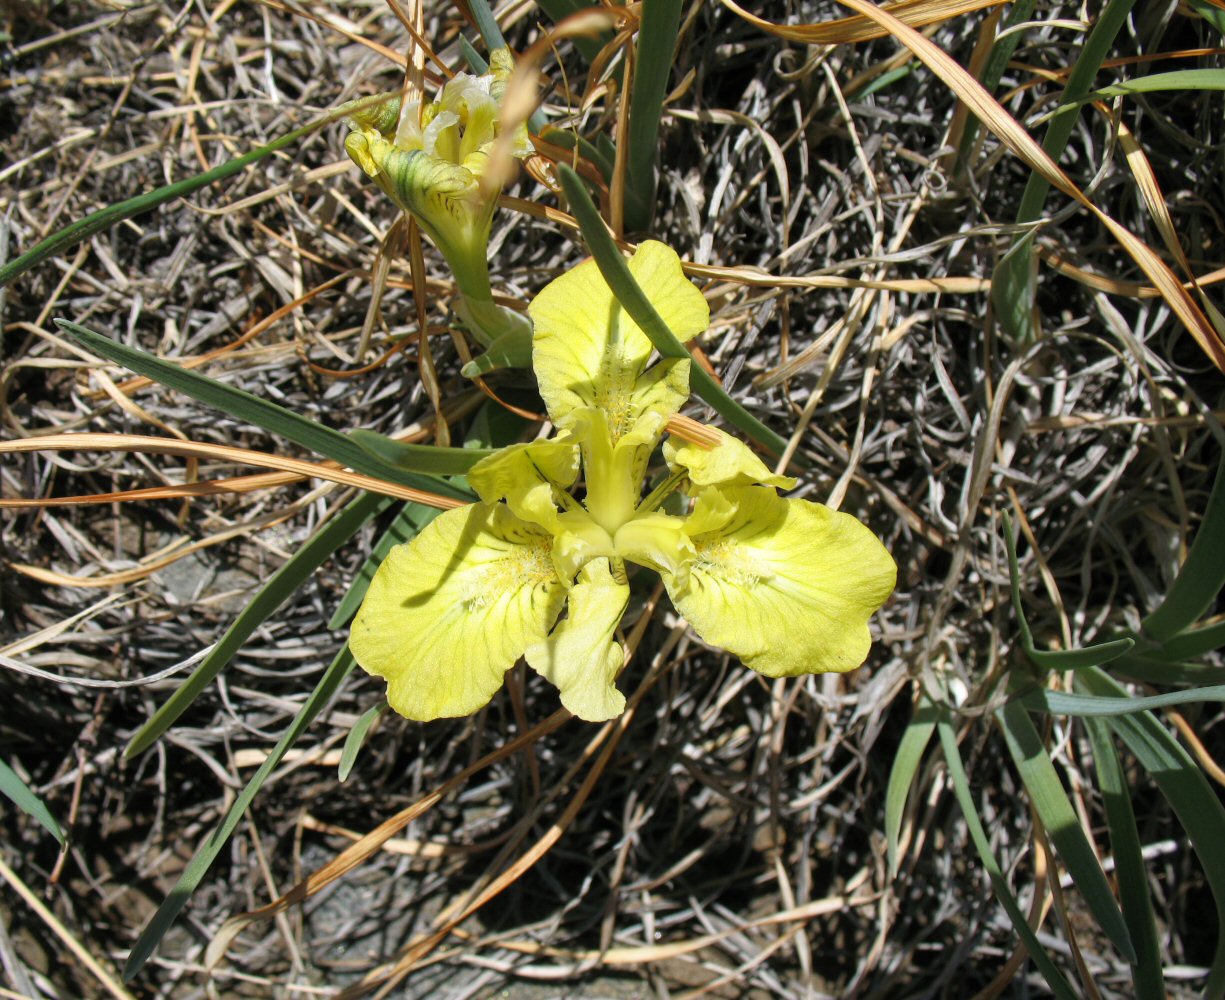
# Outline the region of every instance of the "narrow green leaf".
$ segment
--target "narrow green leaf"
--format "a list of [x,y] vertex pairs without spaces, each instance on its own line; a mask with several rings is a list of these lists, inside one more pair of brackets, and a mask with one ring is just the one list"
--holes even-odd
[[1129,963],[1135,963],[1136,955],[1125,920],[1103,871],[1094,849],[1079,822],[1053,763],[1025,708],[1016,702],[1010,702],[994,713],[1013,761],[1029,794],[1029,800],[1098,925]]
[[56,320],[58,326],[96,354],[242,420],[249,422],[362,473],[403,485],[455,499],[470,500],[472,495],[439,479],[400,469],[376,459],[346,435],[254,395],[141,351],[121,345],[111,339],[70,321]]
[[400,470],[441,476],[464,475],[481,459],[495,453],[496,449],[455,448],[413,444],[399,441],[379,433],[362,429],[355,429],[348,432],[348,436],[370,455],[382,462]]
[[[689,353],[664,322],[635,280],[578,175],[563,163],[558,169],[560,182],[598,267],[620,304],[646,335],[661,356],[669,358],[690,358]],[[701,366],[695,363],[691,367],[691,385],[695,393],[737,428],[777,456],[786,450],[786,442],[745,410],[727,394]]]
[[1023,650],[1028,658],[1041,669],[1051,671],[1077,670],[1110,662],[1127,653],[1134,647],[1135,641],[1128,637],[1078,649],[1053,651],[1036,649],[1032,632],[1024,613],[1020,587],[1020,573],[1011,521],[1007,513],[1003,513],[1002,518],[1009,569],[1011,598],[1018,625]]
[[206,656],[171,696],[134,735],[125,750],[125,756],[130,758],[146,750],[172,725],[216,677],[258,627],[313,574],[317,568],[356,533],[366,521],[388,507],[394,500],[367,492],[354,500],[337,516],[325,524],[286,561],[258,591]]
[[1214,483],[1202,521],[1182,566],[1162,603],[1141,622],[1141,633],[1161,644],[1181,633],[1199,619],[1212,604],[1225,584],[1225,516],[1225,453],[1223,451]]
[[352,769],[370,728],[388,707],[385,703],[377,704],[366,711],[353,726],[346,738],[343,746],[341,759],[338,769],[338,778],[341,783],[346,781]]
[[955,733],[947,718],[943,716],[937,721],[937,729],[955,794],[967,824],[970,835],[997,896],[1032,959],[1058,1000],[1075,1000],[1075,994],[1048,954],[1029,925],[993,853],[970,789],[970,784],[961,759]]
[[1207,0],[1190,0],[1190,7],[1200,16],[1214,27],[1220,34],[1225,35],[1225,11]]
[[1045,670],[1058,672],[1081,669],[1090,666],[1098,666],[1115,660],[1133,648],[1135,641],[1129,637],[1122,638],[1086,647],[1068,650],[1027,650],[1027,654],[1036,665]]
[[286,753],[327,704],[356,664],[346,644],[330,665],[277,744],[235,801],[219,826],[200,845],[176,884],[145,927],[130,954],[123,972],[124,982],[130,982],[149,959],[227,842],[269,774],[278,766]]
[[544,130],[542,136],[547,142],[568,150],[578,149],[581,155],[597,167],[606,181],[611,182],[614,171],[614,160],[607,157],[604,151],[585,138],[570,130],[552,126]]
[[1200,686],[1215,684],[1225,684],[1225,667],[1180,661],[1169,661],[1146,654],[1137,654],[1133,652],[1112,662],[1111,674],[1150,684],[1186,684]]
[[[1030,320],[1033,310],[1035,287],[1030,278],[1030,269],[1035,265],[1030,243],[1025,252],[1015,253],[1010,251],[992,276],[992,294],[1000,321],[1011,337],[1018,343],[1030,342],[1034,331]],[[1084,42],[1077,50],[1076,61],[1068,77],[1060,102],[1073,104],[1089,92],[1116,36],[1126,22],[1135,0],[1108,0]],[[1035,171],[1028,179],[1016,218],[1017,225],[1036,222],[1042,215],[1050,183]],[[1079,113],[1068,113],[1051,118],[1042,144],[1044,150],[1058,163],[1079,118]]]
[[935,728],[938,711],[935,705],[924,696],[916,707],[914,714],[901,739],[891,770],[886,792],[885,826],[887,838],[887,858],[891,877],[896,876],[898,868],[898,851],[901,827],[907,799],[914,783],[915,776]]
[[66,842],[66,833],[43,802],[13,770],[5,761],[0,760],[0,792],[39,823],[63,846]]
[[1225,620],[1210,625],[1186,630],[1166,640],[1156,652],[1148,654],[1157,659],[1175,661],[1193,658],[1225,646]]
[[[1217,925],[1217,946],[1204,988],[1204,997],[1218,998],[1225,995],[1225,852],[1220,848],[1225,841],[1225,807],[1197,764],[1172,735],[1151,712],[1108,716],[1108,723],[1150,774],[1177,815],[1199,859],[1215,901]],[[1075,674],[1077,688],[1099,696],[1128,698],[1126,690],[1097,667]]]
[[[1008,7],[1001,26],[1002,37],[996,40],[984,67],[979,81],[988,92],[994,93],[998,87],[1007,66],[1021,40],[1023,32],[1019,30],[1012,30],[1032,19],[1037,0],[1015,0]],[[966,125],[959,148],[959,160],[963,165],[976,140],[979,121],[971,116]]]
[[296,142],[320,128],[352,113],[352,104],[331,111],[307,124],[247,153],[230,160],[210,170],[101,209],[54,233],[20,256],[0,267],[0,287],[4,287],[27,270],[120,222],[148,212],[173,199],[186,196],[211,184],[234,175],[274,153]]
[[682,9],[681,0],[645,0],[637,36],[626,151],[625,224],[630,232],[649,231],[653,222],[657,188],[656,162],[659,143],[658,135],[664,100],[674,60]]
[[[549,17],[555,23],[560,23],[564,18],[594,6],[587,0],[537,0],[537,4]],[[578,36],[571,39],[575,47],[588,63],[593,62],[603,48],[613,37],[611,31],[606,31],[594,38]]]
[[1136,1000],[1165,1000],[1161,952],[1140,838],[1132,805],[1132,792],[1128,785],[1107,724],[1099,720],[1091,720],[1086,723],[1105,811],[1122,910],[1137,955],[1132,970]]
[[1062,104],[1054,113],[1061,113],[1092,101],[1120,96],[1168,91],[1216,91],[1225,90],[1225,69],[1188,69],[1154,74],[1120,82],[1094,91],[1071,103]]
[[1037,688],[1026,692],[1014,700],[1031,710],[1048,714],[1087,717],[1101,717],[1118,716],[1161,709],[1172,706],[1205,702],[1225,702],[1225,684],[1177,691],[1149,697],[1099,697],[1058,692]]
[[421,505],[409,503],[404,505],[390,526],[382,535],[336,608],[328,625],[329,629],[339,629],[345,626],[356,612],[378,567],[392,547],[410,540],[427,524],[441,513],[439,510]]

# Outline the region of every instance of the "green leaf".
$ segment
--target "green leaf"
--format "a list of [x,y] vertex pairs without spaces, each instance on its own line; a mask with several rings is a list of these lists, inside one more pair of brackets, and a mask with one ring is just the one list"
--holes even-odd
[[915,776],[935,728],[938,710],[930,700],[923,696],[916,708],[913,717],[907,726],[895,755],[886,791],[885,827],[887,839],[887,855],[890,877],[896,876],[898,868],[898,850],[902,820],[907,799],[914,783]]
[[1105,811],[1122,910],[1136,954],[1132,969],[1136,1000],[1165,1000],[1161,952],[1140,838],[1131,802],[1132,796],[1107,724],[1097,719],[1086,723]]
[[49,832],[62,846],[66,844],[66,834],[44,803],[12,769],[5,761],[0,760],[0,792],[21,809],[28,814]]
[[1225,502],[1225,452],[1223,452],[1214,483],[1201,524],[1185,560],[1163,602],[1141,622],[1141,633],[1161,644],[1181,633],[1199,619],[1212,604],[1225,583]]
[[[621,305],[649,339],[663,358],[690,358],[689,353],[664,322],[632,276],[626,263],[577,174],[562,163],[558,168],[560,182],[598,267]],[[727,394],[701,366],[694,363],[691,368],[691,385],[695,393],[737,428],[777,456],[786,450],[786,442],[745,410]]]
[[285,754],[324,708],[356,664],[346,644],[330,665],[277,744],[235,801],[218,827],[200,845],[176,884],[145,927],[130,954],[123,972],[124,982],[130,982],[149,959],[231,836],[267,777],[279,765]]
[[630,232],[650,230],[653,222],[657,187],[656,160],[659,146],[658,131],[668,84],[674,60],[682,9],[681,0],[645,0],[637,36],[626,151],[625,224]]
[[1030,710],[1048,714],[1087,717],[1101,717],[1118,716],[1160,709],[1166,707],[1204,702],[1225,702],[1225,684],[1177,691],[1149,697],[1098,697],[1057,692],[1039,688],[1027,691],[1014,700]]
[[1225,11],[1206,0],[1189,0],[1189,5],[1196,13],[1207,21],[1221,34],[1225,36]]
[[355,429],[348,432],[348,436],[365,452],[381,462],[401,470],[442,476],[464,475],[481,459],[493,453],[498,449],[450,448],[414,444],[399,441],[379,433],[362,429]]
[[1123,676],[1141,682],[1153,684],[1186,684],[1202,686],[1225,683],[1225,667],[1178,661],[1169,661],[1153,656],[1151,652],[1140,654],[1133,652],[1114,661],[1111,670],[1112,675]]
[[[1031,242],[1015,244],[992,276],[992,295],[1001,324],[1015,342],[1023,344],[1032,341],[1032,321],[1035,286],[1030,280],[1030,269],[1035,265]],[[1076,51],[1076,60],[1066,81],[1061,103],[1073,104],[1088,94],[1115,38],[1125,23],[1136,0],[1108,0],[1084,42]],[[1034,222],[1042,218],[1049,182],[1035,171],[1030,175],[1022,196],[1016,219],[1018,226]],[[1058,162],[1079,119],[1078,112],[1055,116],[1049,121],[1042,145],[1045,152]],[[1015,252],[1023,244],[1024,251]]]
[[383,713],[388,707],[386,703],[377,704],[366,711],[353,726],[346,738],[343,746],[341,759],[338,769],[338,778],[341,783],[346,781],[352,769],[369,730],[372,725]]
[[[477,29],[484,40],[486,50],[506,49],[506,38],[502,36],[502,30],[497,23],[497,19],[485,0],[468,0],[468,10],[472,12],[472,20],[477,22]],[[528,128],[538,135],[545,125],[545,114],[537,107],[528,120]],[[467,39],[460,38],[462,43],[467,44]],[[485,69],[489,69],[489,64],[485,61]],[[468,45],[469,50],[473,46]],[[468,56],[467,50],[464,56]],[[480,70],[481,74],[486,70]]]
[[1010,518],[1005,512],[1002,517],[1009,569],[1011,598],[1018,625],[1023,650],[1028,658],[1041,669],[1049,671],[1059,671],[1076,670],[1109,662],[1129,652],[1135,646],[1135,641],[1128,637],[1078,649],[1053,651],[1036,649],[1032,632],[1025,616],[1021,598],[1019,565],[1017,560],[1015,542]]
[[1071,103],[1062,104],[1055,113],[1061,113],[1092,101],[1120,96],[1168,91],[1214,91],[1225,90],[1225,69],[1188,69],[1148,75],[1125,81],[1096,90]]
[[[1204,988],[1203,996],[1218,998],[1225,994],[1225,852],[1220,849],[1225,840],[1225,807],[1194,760],[1150,711],[1106,717],[1109,726],[1124,742],[1152,777],[1176,813],[1200,861],[1215,902],[1217,925],[1217,946]],[[1076,673],[1075,682],[1078,688],[1099,696],[1128,698],[1126,690],[1097,667]]]
[[294,143],[322,127],[352,113],[354,107],[350,105],[331,111],[307,124],[247,153],[226,162],[208,171],[117,203],[95,212],[49,236],[24,254],[0,267],[0,288],[4,286],[31,268],[118,223],[150,211],[170,200],[188,195],[215,182],[232,176],[272,154]]
[[937,729],[955,794],[967,824],[970,835],[997,896],[1032,959],[1058,1000],[1075,1000],[1076,996],[1029,925],[1015,898],[993,853],[970,789],[970,785],[960,755],[954,731],[946,715],[942,714],[937,723]]
[[58,326],[95,353],[190,397],[271,432],[364,474],[454,499],[471,500],[473,495],[441,480],[397,468],[372,456],[348,436],[259,397],[146,353],[123,345],[70,321],[56,320]]
[[1101,929],[1130,964],[1136,962],[1136,955],[1126,923],[1094,850],[1079,822],[1048,752],[1024,707],[1012,701],[993,713],[1004,735],[1007,747],[1029,795],[1030,802],[1073,880]]
[[597,167],[606,181],[611,183],[614,171],[614,160],[607,157],[604,151],[585,138],[568,129],[550,126],[543,131],[542,136],[549,143],[571,151],[577,147],[581,155]]
[[311,576],[318,567],[355,534],[367,520],[385,510],[394,500],[367,492],[354,500],[337,516],[325,524],[282,565],[253,597],[206,656],[170,697],[134,735],[125,750],[125,757],[131,758],[147,749],[172,725],[216,677],[260,625]]
[[1196,657],[1225,646],[1225,620],[1210,625],[1186,630],[1166,640],[1158,650],[1148,653],[1153,657],[1160,660],[1179,661]]
[[[549,17],[554,23],[558,23],[568,16],[590,8],[594,5],[588,0],[537,0],[537,4]],[[604,31],[594,38],[578,36],[571,39],[576,48],[588,63],[594,62],[601,50],[613,37],[611,31]]]
[[[984,67],[979,81],[988,92],[994,93],[1024,33],[1019,30],[1010,30],[1031,20],[1037,0],[1015,0],[1008,7],[996,40]],[[958,159],[964,164],[976,140],[979,121],[972,117],[967,122],[959,148]]]

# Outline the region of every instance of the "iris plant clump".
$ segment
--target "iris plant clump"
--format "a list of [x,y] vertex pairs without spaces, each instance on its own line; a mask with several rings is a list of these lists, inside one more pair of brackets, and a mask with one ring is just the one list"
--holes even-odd
[[[594,262],[589,259],[547,285],[531,303],[533,369],[555,433],[551,437],[506,448],[477,462],[467,477],[482,501],[441,514],[411,541],[392,550],[378,570],[351,629],[351,650],[365,670],[388,680],[388,702],[400,715],[419,720],[468,715],[488,703],[519,656],[558,687],[562,704],[579,718],[599,722],[619,715],[626,701],[614,682],[626,655],[615,635],[630,596],[627,563],[659,572],[673,603],[703,640],[737,655],[750,667],[772,678],[852,669],[862,664],[871,645],[867,621],[895,587],[896,565],[878,539],[858,519],[820,504],[778,495],[797,481],[771,472],[745,445],[720,431],[712,447],[671,438],[662,444],[667,476],[643,496],[651,456],[689,394],[690,359],[651,360],[652,344],[619,304]],[[631,273],[668,326],[684,342],[706,329],[710,314],[703,295],[684,275],[677,254],[660,242],[645,242],[628,262]],[[676,492],[688,500],[668,506],[688,513],[667,513],[663,502]]]

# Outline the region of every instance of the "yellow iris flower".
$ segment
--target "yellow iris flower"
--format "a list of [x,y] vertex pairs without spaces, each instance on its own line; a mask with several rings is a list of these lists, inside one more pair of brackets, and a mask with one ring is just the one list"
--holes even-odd
[[[465,716],[487,704],[519,657],[558,687],[562,704],[579,718],[600,722],[620,714],[626,701],[614,682],[626,655],[615,635],[628,601],[627,561],[658,571],[675,606],[702,639],[739,656],[746,665],[770,677],[850,670],[862,664],[870,648],[868,621],[894,588],[897,567],[878,539],[858,519],[816,503],[777,495],[797,481],[772,473],[744,444],[720,432],[713,448],[670,440],[663,446],[670,477],[644,499],[644,481],[651,454],[689,394],[689,359],[665,359],[647,368],[653,346],[619,304],[590,259],[546,286],[528,308],[534,325],[533,365],[556,436],[507,448],[478,462],[468,477],[482,502],[441,514],[413,540],[392,550],[375,576],[351,630],[351,650],[364,669],[387,680],[390,707],[410,719]],[[689,340],[709,326],[705,297],[684,277],[678,256],[662,243],[645,242],[628,262],[631,273],[678,339]],[[664,513],[660,503],[677,487],[695,501],[687,516]],[[583,500],[570,494],[582,473]]]

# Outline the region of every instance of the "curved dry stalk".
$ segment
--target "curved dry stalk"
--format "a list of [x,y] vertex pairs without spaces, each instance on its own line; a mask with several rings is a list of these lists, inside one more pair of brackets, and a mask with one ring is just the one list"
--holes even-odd
[[55,450],[133,451],[142,453],[187,456],[281,470],[306,478],[320,479],[442,509],[451,509],[464,506],[466,502],[399,485],[358,473],[348,472],[321,464],[240,448],[189,441],[174,441],[149,436],[95,433],[56,435],[0,443],[0,454]]

